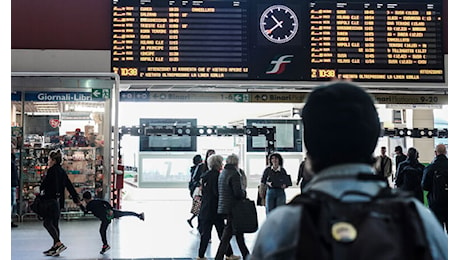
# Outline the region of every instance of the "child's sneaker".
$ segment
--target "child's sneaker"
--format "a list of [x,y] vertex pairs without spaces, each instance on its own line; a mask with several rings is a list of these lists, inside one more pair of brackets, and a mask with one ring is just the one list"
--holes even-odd
[[144,212],[143,212],[139,214],[139,219],[143,221],[144,221],[145,217]]
[[106,252],[110,249],[110,246],[108,245],[103,245],[102,250],[101,248],[100,254],[104,254]]

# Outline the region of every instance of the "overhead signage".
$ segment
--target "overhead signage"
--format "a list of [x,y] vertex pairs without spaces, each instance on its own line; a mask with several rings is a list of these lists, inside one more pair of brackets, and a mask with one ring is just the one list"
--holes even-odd
[[[218,92],[212,93],[190,92],[164,92],[142,91],[122,91],[120,94],[120,102],[226,102],[259,103],[304,103],[309,93],[300,92],[296,93],[276,92],[262,92],[240,93]],[[422,104],[443,105],[448,104],[448,95],[431,95],[387,94],[373,94],[377,104]]]
[[21,101],[21,92],[17,91],[12,91],[11,94],[11,101]]
[[97,98],[110,99],[111,97],[111,93],[110,89],[106,88],[102,89],[92,89],[91,95],[93,98]]
[[106,100],[102,96],[98,98],[94,97],[91,92],[25,92],[25,101],[37,101],[50,102],[73,101],[77,101],[81,102],[90,101],[102,101]]
[[418,104],[435,105],[439,104],[444,105],[448,104],[448,95],[405,95],[399,94],[401,95],[393,94],[373,94],[374,97],[377,103],[384,104]]
[[120,102],[250,102],[249,93],[201,93],[197,92],[193,93],[189,92],[162,92],[130,91],[120,91]]
[[251,93],[251,102],[272,103],[304,103],[307,95],[306,93],[283,93],[270,92],[266,93]]
[[120,75],[121,80],[242,80],[327,81],[337,78],[350,79],[357,82],[416,82],[445,83],[443,39],[443,0],[410,0],[398,1],[382,0],[378,2],[360,0],[299,2],[294,0],[280,1],[250,0],[213,0],[191,1],[159,0],[114,0],[112,8],[112,39],[111,62],[112,70]]

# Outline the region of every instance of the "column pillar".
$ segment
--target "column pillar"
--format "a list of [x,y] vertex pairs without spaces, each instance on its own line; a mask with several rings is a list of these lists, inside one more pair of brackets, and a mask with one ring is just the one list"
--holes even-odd
[[[434,138],[422,137],[424,138],[413,138],[413,145],[419,152],[419,161],[422,163],[429,163],[433,160],[434,156]],[[424,129],[422,128],[434,129],[434,115],[431,109],[427,110],[423,109],[413,109],[413,117],[412,121],[413,125],[413,129],[414,128]]]

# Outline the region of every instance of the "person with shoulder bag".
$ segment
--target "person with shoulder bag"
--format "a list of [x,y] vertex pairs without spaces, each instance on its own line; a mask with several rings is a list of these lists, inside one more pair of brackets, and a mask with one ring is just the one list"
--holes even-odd
[[[214,225],[217,232],[219,239],[221,239],[225,225],[223,217],[217,213],[218,203],[218,180],[223,164],[223,158],[221,155],[213,154],[206,161],[209,168],[207,172],[203,173],[201,177],[202,191],[202,200],[198,218],[199,223],[200,241],[197,260],[203,260],[207,259],[205,256],[211,237],[211,232]],[[240,257],[233,255],[233,250],[231,245],[229,245],[225,254],[225,260],[238,260]]]
[[290,186],[292,186],[290,175],[288,175],[283,165],[283,160],[282,156],[278,153],[273,153],[269,155],[268,160],[270,165],[266,168],[265,168],[261,178],[261,183],[267,186],[265,202],[266,204],[266,214],[267,214],[277,207],[286,204],[286,196],[285,189]]
[[187,220],[187,222],[191,228],[194,228],[192,221],[194,218],[198,216],[201,203],[201,175],[206,171],[204,162],[203,164],[201,155],[198,154],[193,157],[193,165],[190,169],[191,174],[189,184],[189,189],[190,195],[192,199],[192,207],[191,212],[192,216]]
[[62,166],[62,154],[60,150],[54,150],[49,153],[48,162],[48,169],[44,178],[40,186],[40,196],[42,197],[43,225],[53,239],[53,244],[50,249],[43,252],[46,256],[59,256],[61,252],[68,248],[60,241],[60,235],[59,222],[61,211],[64,206],[65,199],[64,194],[64,189],[67,189],[75,203],[81,207],[82,205],[79,196]]
[[219,246],[214,260],[223,260],[224,256],[230,244],[230,241],[233,235],[235,235],[238,246],[242,254],[243,260],[247,260],[250,254],[244,240],[244,234],[239,232],[234,233],[233,226],[234,211],[233,213],[234,206],[238,201],[246,198],[246,191],[242,189],[241,178],[238,167],[239,161],[237,154],[232,154],[227,157],[225,166],[218,178],[218,204],[217,213],[221,215],[225,220],[225,225]]

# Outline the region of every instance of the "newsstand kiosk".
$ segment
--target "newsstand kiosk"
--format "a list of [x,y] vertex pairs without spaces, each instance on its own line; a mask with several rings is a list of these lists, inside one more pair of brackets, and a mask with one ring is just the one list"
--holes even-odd
[[[12,151],[15,155],[19,173],[20,183],[17,195],[17,202],[16,215],[21,221],[30,216],[35,217],[29,207],[39,191],[39,186],[46,171],[48,155],[51,150],[60,149],[63,154],[63,166],[79,195],[88,190],[96,197],[110,201],[119,208],[119,192],[114,185],[116,177],[119,173],[118,166],[118,108],[120,79],[117,73],[43,72],[12,72],[11,85],[11,143]],[[65,199],[65,206],[61,213],[64,219],[82,218],[83,214],[78,206],[73,203],[66,190]]]

